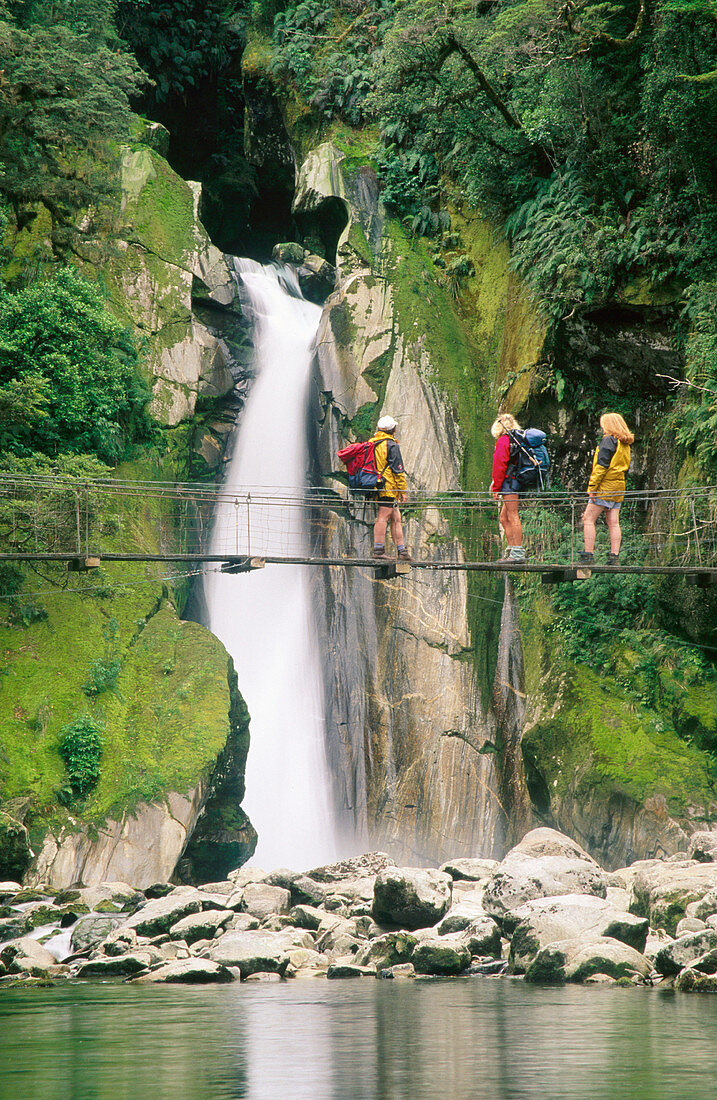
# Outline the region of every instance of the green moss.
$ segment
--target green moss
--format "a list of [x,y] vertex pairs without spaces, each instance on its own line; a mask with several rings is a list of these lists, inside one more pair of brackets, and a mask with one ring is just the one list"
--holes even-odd
[[553,665],[551,675],[555,678],[553,704],[547,717],[538,722],[524,736],[524,741],[553,798],[587,799],[597,791],[623,793],[641,804],[654,795],[663,795],[672,814],[684,814],[688,807],[707,806],[715,799],[715,785],[704,753],[683,742],[673,728],[666,728],[655,713],[637,705],[609,681],[602,679],[587,668],[560,661]]
[[344,429],[346,433],[360,441],[370,438],[375,430],[381,405],[377,402],[370,402],[363,405],[352,419],[347,421]]
[[350,227],[346,243],[342,248],[343,252],[347,247],[351,249],[367,267],[371,267],[374,260],[373,254],[371,248],[364,232],[360,224],[356,221],[352,221]]
[[123,219],[128,228],[128,239],[137,242],[164,261],[186,267],[186,253],[194,250],[194,198],[191,187],[174,172],[163,158],[147,147],[142,147],[126,155],[123,162],[123,189],[125,200]]
[[[392,220],[388,225],[389,253],[386,259],[387,276],[392,289],[399,332],[418,363],[426,356],[430,365],[429,380],[445,393],[460,429],[463,443],[461,482],[464,489],[473,491],[486,487],[490,479],[492,444],[489,427],[494,415],[490,395],[502,333],[499,321],[481,331],[465,323],[465,318],[440,282],[424,240],[408,238],[401,224]],[[492,689],[496,655],[503,581],[475,572],[468,575],[468,617],[474,648],[474,665],[479,684],[486,698]],[[468,511],[451,510],[451,531],[463,542],[468,560],[482,560],[484,539],[493,529],[493,519]],[[495,317],[501,312],[496,300]]]

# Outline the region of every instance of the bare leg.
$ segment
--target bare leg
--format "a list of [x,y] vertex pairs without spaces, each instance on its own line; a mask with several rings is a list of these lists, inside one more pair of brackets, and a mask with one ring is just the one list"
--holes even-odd
[[393,510],[392,506],[379,504],[377,518],[374,525],[374,546],[381,546],[385,544],[386,531],[387,525],[392,519]]
[[518,509],[518,498],[517,494],[503,495],[503,505],[500,512],[499,519],[499,523],[504,529],[507,540],[509,546],[522,546],[522,526]]
[[397,548],[404,545],[404,537],[402,527],[402,520],[400,510],[397,505],[391,509],[390,524],[391,533],[394,544]]
[[602,512],[609,511],[598,505],[590,502],[586,507],[582,517],[582,521],[584,537],[584,548],[587,553],[592,553],[594,550],[596,535],[596,522]]
[[607,509],[605,513],[605,519],[609,530],[610,538],[610,549],[612,554],[617,555],[619,554],[621,543],[621,529],[619,521],[619,507],[612,509]]

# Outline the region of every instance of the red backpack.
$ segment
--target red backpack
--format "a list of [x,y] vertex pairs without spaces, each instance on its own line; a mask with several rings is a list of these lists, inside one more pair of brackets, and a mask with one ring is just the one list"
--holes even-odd
[[341,449],[337,452],[337,456],[347,469],[349,488],[375,490],[383,487],[385,483],[383,478],[379,476],[376,466],[375,457],[375,440],[369,440],[364,442],[355,443]]

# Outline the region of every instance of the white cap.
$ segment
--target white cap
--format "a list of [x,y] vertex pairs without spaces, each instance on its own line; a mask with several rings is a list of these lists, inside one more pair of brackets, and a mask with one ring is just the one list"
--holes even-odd
[[397,426],[397,422],[391,415],[384,415],[378,421],[377,428],[382,431],[389,432],[393,432]]

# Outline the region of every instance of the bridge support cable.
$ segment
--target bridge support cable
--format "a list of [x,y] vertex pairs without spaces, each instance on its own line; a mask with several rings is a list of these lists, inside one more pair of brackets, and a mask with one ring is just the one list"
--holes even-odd
[[[72,572],[92,571],[109,562],[216,563],[225,572],[247,572],[265,565],[283,564],[370,569],[379,578],[405,576],[414,570],[508,573],[539,573],[544,584],[568,583],[604,573],[684,576],[688,584],[706,588],[717,581],[717,487],[627,492],[619,515],[623,532],[623,563],[612,567],[598,562],[584,568],[575,560],[583,544],[579,518],[586,502],[585,494],[555,492],[527,497],[519,503],[528,562],[499,562],[502,548],[498,524],[498,505],[488,493],[414,492],[403,509],[405,539],[414,560],[410,565],[369,558],[376,501],[348,492],[337,480],[334,488],[319,487],[300,493],[275,488],[223,486],[188,483],[134,482],[106,479],[84,480],[45,475],[35,478],[0,475],[0,562],[64,562]],[[212,536],[212,518],[219,503],[230,503],[236,518],[220,544]],[[308,516],[311,546],[304,557],[290,551]],[[599,531],[598,546],[607,550],[607,530]]]

